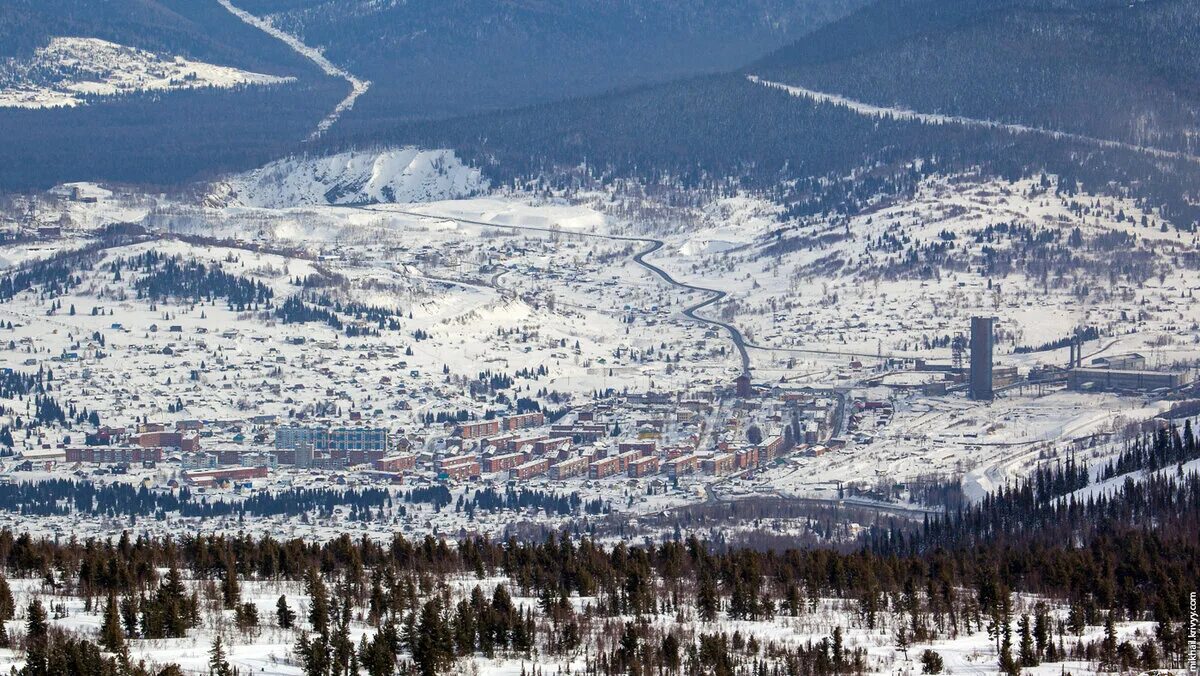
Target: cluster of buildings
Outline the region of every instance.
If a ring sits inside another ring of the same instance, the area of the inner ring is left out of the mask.
[[[24,453],[25,457],[47,468],[56,463],[105,465],[120,473],[131,467],[153,468],[163,462],[176,463],[186,478],[198,484],[231,480],[260,478],[280,466],[335,470],[378,462],[396,470],[412,469],[412,464],[397,463],[388,429],[370,426],[284,425],[276,426],[274,446],[250,442],[240,430],[246,425],[268,428],[275,420],[271,416],[239,421],[178,421],[170,429],[163,423],[145,422],[131,428],[105,426],[85,435],[84,445],[63,444],[53,448],[45,447]],[[222,441],[213,443],[217,430]],[[263,430],[256,437],[261,439],[268,435]]]
[[[343,427],[332,427],[325,425],[283,425],[275,430],[274,451],[277,464],[302,468],[337,469],[349,466],[372,463],[385,457],[389,449],[389,431],[384,428],[365,426]]]
[[[774,461],[801,441],[817,442],[818,424],[796,427],[812,434],[786,439],[781,428],[790,424],[802,405],[812,403],[817,397],[796,395],[772,400],[779,411],[763,411],[764,400],[740,402],[734,416],[715,424],[715,395],[687,398],[653,393],[596,403],[571,413],[569,418],[546,425],[540,417],[517,416],[456,425],[442,452],[431,461],[440,480],[465,480],[491,475],[516,483],[543,476],[553,481],[578,480],[597,481],[615,478],[640,479],[659,475],[673,481],[690,474],[721,476],[751,470]],[[772,430],[751,443],[747,431],[751,425]]]
[[[1072,350],[1073,366],[1066,375],[1069,389],[1080,391],[1098,390],[1103,391],[1119,391],[1150,392],[1158,390],[1174,390],[1188,383],[1187,374],[1181,371],[1166,371],[1148,370],[1144,355],[1136,353],[1094,358],[1088,367],[1082,366],[1082,353]]]
[[[776,393],[735,402],[731,412],[718,404],[724,393],[708,392],[697,395],[653,393],[597,401],[550,422],[540,411],[416,428],[405,434],[352,418],[349,422],[330,421],[280,422],[272,416],[256,416],[238,421],[180,421],[171,425],[146,422],[132,428],[102,427],[87,435],[85,444],[42,450],[41,461],[108,466],[114,474],[133,467],[160,468],[195,486],[251,482],[290,470],[321,470],[361,475],[360,480],[399,483],[415,477],[421,481],[468,481],[481,478],[521,483],[533,479],[595,481],[660,477],[660,484],[693,475],[722,476],[752,471],[798,449],[814,452],[834,406],[829,398],[807,393]]]
[[[1016,367],[995,365],[995,337],[996,317],[972,317],[970,328],[970,365],[967,375],[967,394],[970,399],[990,402],[1000,390],[1015,386],[1050,382],[1065,382],[1068,389],[1081,392],[1098,391],[1133,393],[1165,392],[1179,389],[1191,382],[1188,372],[1180,370],[1156,370],[1148,368],[1145,357],[1137,353],[1095,357],[1088,366],[1084,366],[1084,342],[1077,337],[1068,342],[1069,354],[1066,369],[1056,366],[1049,367],[1022,379]],[[925,370],[926,366],[919,362],[917,370]]]

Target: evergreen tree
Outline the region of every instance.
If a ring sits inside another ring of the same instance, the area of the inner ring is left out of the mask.
[[[133,595],[122,598],[120,605],[120,609],[125,635],[129,637],[136,637],[138,632],[139,624],[138,617],[140,612],[139,603],[139,597]]]
[[[327,638],[329,627],[329,601],[328,592],[320,575],[316,569],[310,569],[307,578],[308,593],[310,598],[309,621],[313,631]]]
[[[13,619],[15,612],[15,603],[7,580],[0,574],[0,623],[6,622]]]
[[[1106,615],[1105,621],[1104,636],[1101,642],[1101,647],[1100,658],[1102,667],[1107,670],[1115,670],[1117,663],[1118,640],[1115,625],[1114,613],[1110,611]]]
[[[222,586],[222,594],[225,609],[232,609],[236,608],[240,601],[240,590],[237,570],[232,559],[226,561],[225,570],[225,575]]]
[[[49,642],[48,630],[49,629],[46,612],[40,600],[34,599],[28,605],[26,615],[26,664],[22,672],[22,676],[51,676],[48,666]]]
[[[276,614],[278,626],[283,629],[291,629],[296,618],[296,614],[288,605],[287,600],[285,595],[281,595],[278,600],[276,606]]]
[[[696,600],[697,611],[701,620],[707,622],[715,621],[719,608],[719,600],[717,594],[715,582],[711,574],[704,570],[700,577]]]
[[[1018,658],[1022,667],[1032,667],[1038,665],[1038,659],[1032,634],[1030,617],[1026,614],[1021,616],[1018,624],[1019,628],[1019,635]]]
[[[117,601],[114,595],[110,594],[107,600],[103,616],[103,620],[100,632],[100,645],[110,652],[119,653],[125,648],[125,637],[121,622]]]
[[[412,653],[417,672],[421,676],[436,676],[442,670],[448,667],[453,660],[452,645],[452,637],[441,612],[438,601],[432,599],[425,602],[422,608],[416,639],[413,645]]]
[[[236,672],[228,662],[226,656],[221,636],[218,633],[213,640],[209,655],[209,676],[235,676]]]
[[[921,653],[922,670],[922,674],[941,674],[944,667],[944,663],[942,657],[936,652],[930,649],[926,649]]]
[[[1017,676],[1020,672],[1020,666],[1013,657],[1012,652],[1012,646],[1011,631],[1002,627],[1001,634],[1002,634],[998,665],[1002,673],[1012,676]]]

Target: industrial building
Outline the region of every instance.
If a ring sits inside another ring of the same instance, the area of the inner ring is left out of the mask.
[[[1098,357],[1092,360],[1092,368],[1099,368],[1134,371],[1142,371],[1146,370],[1146,357],[1138,353],[1127,353],[1127,354],[1105,357]]]
[[[258,467],[246,467],[215,469],[204,471],[189,471],[184,473],[184,478],[192,484],[200,486],[208,486],[228,482],[237,482],[268,477],[268,468],[264,466]]]
[[[973,317],[971,321],[969,398],[978,401],[990,401],[994,399],[993,374],[994,332],[995,317]]]
[[[1071,390],[1079,390],[1137,391],[1141,392],[1162,389],[1172,389],[1182,386],[1185,382],[1184,373],[1140,370],[1128,370],[1105,368],[1078,368],[1070,371],[1068,375],[1068,385]]]

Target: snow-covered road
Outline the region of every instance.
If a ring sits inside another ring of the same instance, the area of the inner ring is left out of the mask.
[[[267,20],[256,16],[235,6],[228,0],[217,0],[223,7],[242,21],[262,31],[286,44],[293,50],[311,61],[328,75],[346,80],[351,86],[351,92],[318,125],[306,140],[312,141],[320,137],[348,110],[352,108],[356,100],[369,89],[372,82],[360,79],[329,61],[318,49],[305,44],[298,38],[276,27]]]
[[[1104,148],[1127,150],[1159,158],[1181,160],[1200,164],[1200,156],[1187,153],[1140,145],[1026,125],[1000,122],[954,115],[923,113],[904,108],[880,106],[848,98],[840,95],[821,92],[798,86],[765,80],[755,75],[748,75],[747,79],[753,83],[784,91],[793,96],[838,106],[868,117],[890,117],[894,119],[920,122],[931,125],[954,125],[973,128],[1002,130],[1020,134],[1033,134],[1057,140],[1068,140]]]
[[[746,342],[740,330],[730,323],[698,314],[698,311],[722,301],[727,295],[726,291],[682,282],[660,267],[645,260],[645,257],[662,249],[665,244],[661,239],[576,231],[529,225],[517,225],[431,214],[426,212],[392,210],[396,213],[423,218],[435,218],[473,225],[519,231],[543,232],[563,236],[570,236],[644,244],[648,247],[631,257],[634,262],[673,287],[687,291],[709,294],[708,298],[690,305],[682,310],[681,314],[690,319],[713,326],[727,333],[738,352],[741,360],[743,373],[749,374],[752,368]],[[362,209],[366,207],[350,205],[339,205],[347,208]]]

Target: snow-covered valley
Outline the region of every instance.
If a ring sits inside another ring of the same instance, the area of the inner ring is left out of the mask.
[[[653,546],[688,536],[729,543],[789,542],[847,548],[890,522],[915,523],[982,500],[1044,469],[1079,462],[1092,482],[1075,494],[1115,493],[1125,483],[1102,473],[1148,430],[1191,429],[1198,413],[1177,393],[1072,389],[1065,379],[1037,380],[1066,362],[1064,337],[1086,326],[1087,360],[1137,355],[1147,367],[1191,374],[1200,355],[1200,327],[1190,277],[1197,241],[1129,200],[1060,190],[1054,176],[1008,182],[963,175],[930,181],[915,195],[854,217],[791,219],[762,196],[731,193],[677,214],[690,228],[640,222],[618,189],[556,194],[492,190],[481,173],[446,150],[399,148],[283,160],[170,195],[89,183],[68,185],[6,203],[0,366],[6,370],[0,476],[26,512],[0,512],[0,527],[55,538],[153,538],[194,531],[240,537],[386,542],[393,537],[537,539],[553,532],[582,533],[607,546]],[[732,606],[706,621],[688,607],[641,615],[643,626],[684,637],[736,632],[777,656],[839,633],[865,674],[917,668],[931,650],[952,673],[992,673],[1001,650],[980,624],[896,646],[901,614],[870,625],[857,608],[818,591],[803,613],[776,611],[750,619]],[[213,611],[183,639],[132,639],[131,656],[202,671],[218,634],[231,664],[278,674],[302,673],[297,631],[271,627],[231,634],[244,610]],[[970,401],[955,378],[953,336],[981,313],[998,317],[995,365],[1013,385],[991,402]],[[106,496],[136,490],[163,505],[149,518],[128,506],[41,513],[35,486],[49,490],[64,478]],[[383,432],[386,445],[302,466],[281,438],[309,429]],[[1052,661],[1030,672],[1093,668],[1105,631],[1094,616]],[[514,650],[461,662],[480,673],[513,675],[530,668],[529,652]],[[246,580],[260,618],[281,592],[305,608],[299,585]],[[1022,598],[1018,611],[1055,614],[1060,633],[1082,621],[1059,599]],[[63,592],[69,631],[96,632],[99,608]],[[1152,623],[1129,617],[1111,630],[1132,646],[1149,641]],[[734,381],[743,371],[734,336],[706,317],[726,322],[745,336],[750,392]],[[586,670],[590,658],[557,653],[543,668]],[[351,639],[373,641],[377,627],[355,619]],[[587,640],[604,647],[612,627],[598,622]],[[586,615],[601,601],[586,596],[567,599]],[[1168,468],[1127,478],[1167,480]],[[722,292],[696,318],[687,311]],[[174,435],[167,448],[141,446]],[[1075,255],[1055,258],[1064,241]]]

